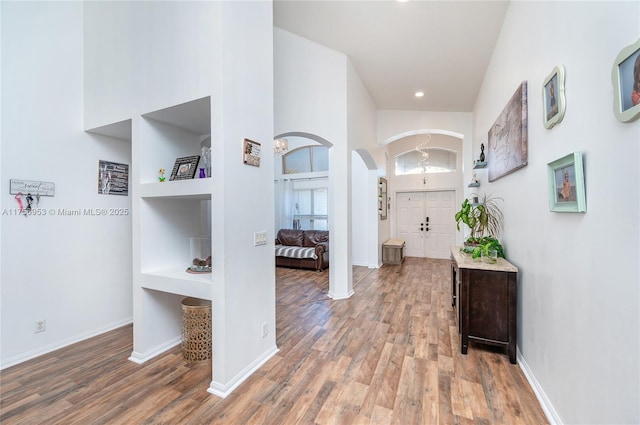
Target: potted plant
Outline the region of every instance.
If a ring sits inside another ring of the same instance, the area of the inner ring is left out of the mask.
[[[472,198],[477,198],[479,203],[472,203],[467,197],[462,204],[461,209],[454,215],[459,232],[461,222],[470,228],[470,236],[465,242],[464,251],[472,254],[473,258],[480,257],[483,249],[487,253],[489,249],[496,249],[499,257],[504,257],[504,251],[498,239],[501,230],[503,225],[503,214],[497,202],[503,199],[486,194],[482,195],[472,194]]]

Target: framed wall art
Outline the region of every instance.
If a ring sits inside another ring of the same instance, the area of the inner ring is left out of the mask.
[[[563,65],[560,65],[555,67],[549,75],[545,79],[543,83],[542,93],[543,99],[543,123],[546,129],[550,129],[557,124],[562,121],[565,113],[566,104],[565,95],[565,73]]]
[[[586,201],[584,176],[582,154],[579,152],[574,152],[548,164],[549,207],[550,211],[561,212],[586,212]]]
[[[619,121],[624,122],[630,122],[640,118],[640,39],[634,43],[624,48],[615,59],[612,71],[612,80],[614,91],[614,114]]]
[[[379,212],[380,220],[387,220],[387,181],[385,178],[379,177],[378,200],[378,208]]]
[[[518,88],[488,132],[488,181],[492,182],[527,165],[528,151],[528,132],[527,81],[523,81]]]
[[[199,155],[177,158],[176,160],[169,181],[182,180],[193,179],[195,174],[196,170],[200,157]]]
[[[243,152],[243,163],[249,165],[260,167],[261,144],[259,143],[248,139],[244,139]]]
[[[128,164],[117,163],[103,160],[99,160],[98,181],[98,194],[119,195],[128,196],[129,166]]]

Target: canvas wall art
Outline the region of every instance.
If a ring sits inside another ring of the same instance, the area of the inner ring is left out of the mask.
[[[520,85],[488,132],[488,143],[489,147],[488,158],[488,178],[490,183],[527,165],[528,143],[528,118],[527,95],[527,81],[523,81]]]

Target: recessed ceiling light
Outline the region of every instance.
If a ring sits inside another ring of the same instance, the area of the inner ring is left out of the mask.
[[[408,2],[408,0],[397,0],[397,2],[404,3],[404,2]]]
[[[414,96],[419,98],[424,96],[424,92],[420,91],[418,91],[414,94],[416,95]]]

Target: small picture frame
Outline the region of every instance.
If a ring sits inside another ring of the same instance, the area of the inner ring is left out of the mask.
[[[626,47],[619,53],[614,62],[612,70],[612,82],[614,90],[614,114],[619,121],[624,122],[632,122],[640,117],[640,38],[636,42]]]
[[[194,156],[182,157],[176,159],[169,181],[179,180],[184,180],[193,179],[195,174],[200,157],[198,154]]]
[[[574,152],[563,157],[548,164],[549,205],[550,211],[559,212],[586,212],[586,205],[585,186],[582,155],[581,152]]]
[[[564,116],[566,107],[565,92],[565,71],[563,65],[557,65],[552,71],[544,80],[542,89],[543,103],[543,123],[546,129],[550,129],[557,124],[561,122]]]
[[[249,165],[257,167],[261,166],[260,165],[260,161],[261,147],[260,143],[245,138],[243,146],[243,163]]]

